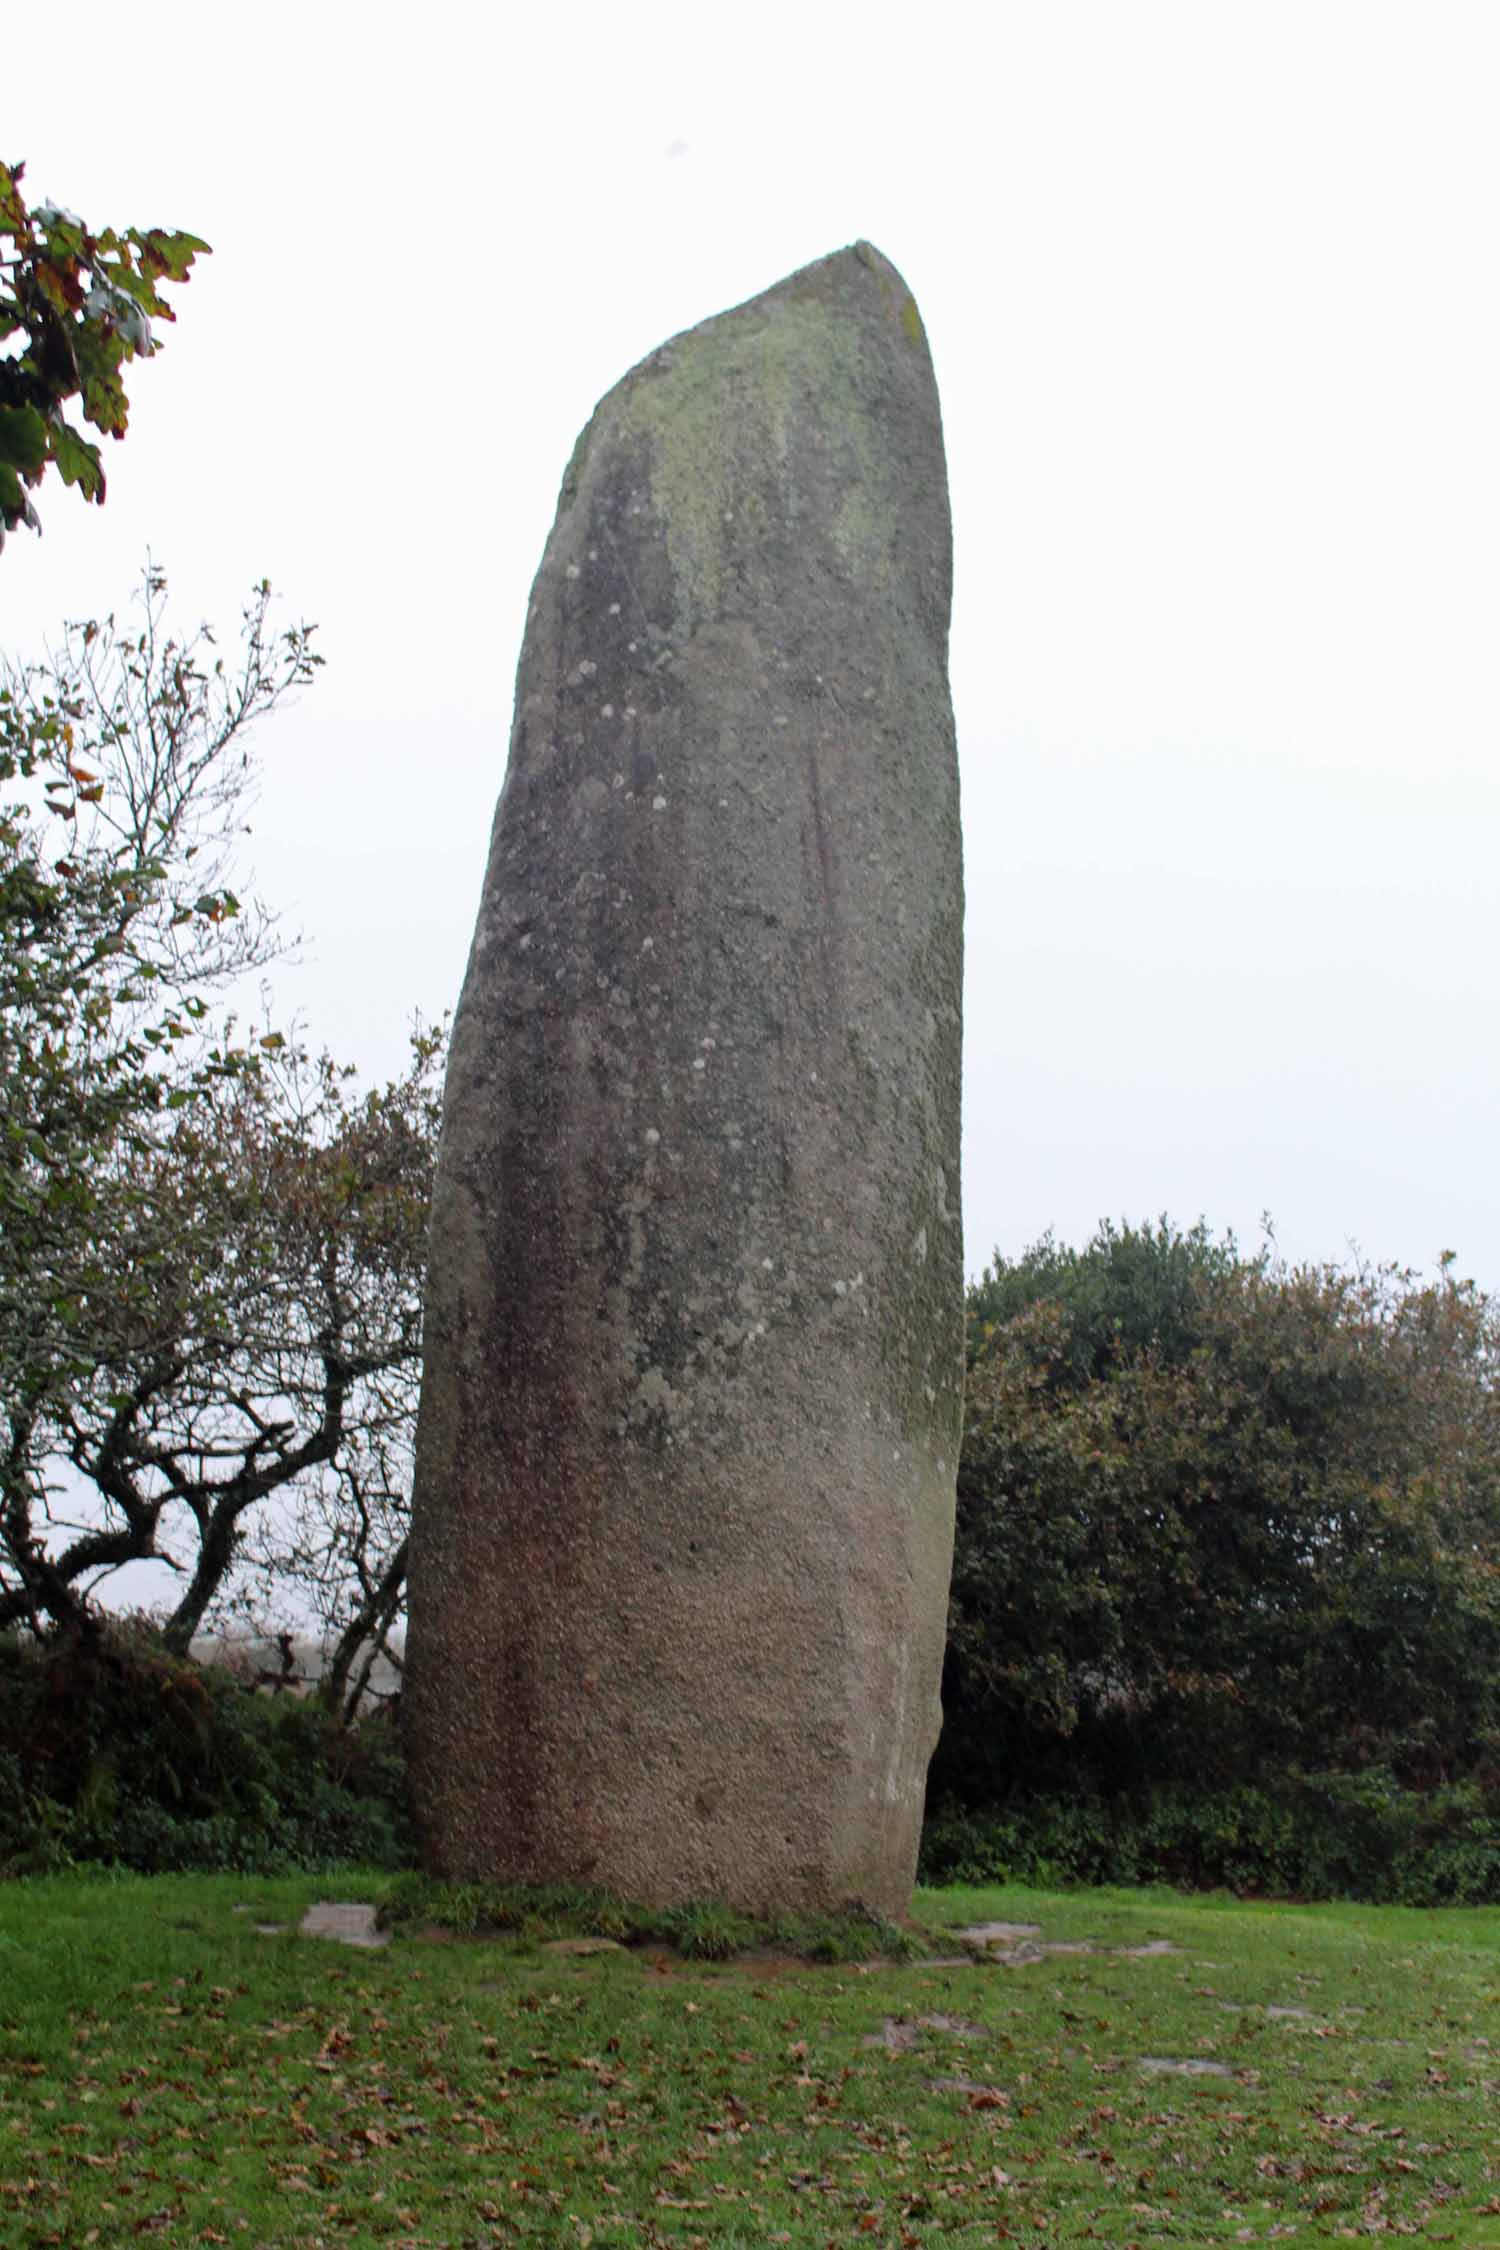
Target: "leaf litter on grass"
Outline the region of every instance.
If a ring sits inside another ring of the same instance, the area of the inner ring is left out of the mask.
[[[433,1949],[398,1940],[382,1955],[255,1936],[230,1909],[245,1890],[201,1878],[120,1884],[17,1885],[0,1892],[0,1933],[23,1934],[27,1974],[0,1987],[0,2239],[24,2249],[142,2239],[463,2249],[508,2243],[877,2245],[1267,2240],[1416,2235],[1432,2241],[1500,2241],[1493,2163],[1496,1917],[1235,1908],[1224,1902],[982,1896],[981,1913],[1032,1919],[1061,1939],[1174,1940],[1178,1953],[1077,1952],[1030,1965],[906,1963],[870,1974],[858,1966],[674,1962],[666,1979],[628,1952],[552,1955],[471,1942]],[[295,1924],[317,1893],[294,1883],[256,1886],[255,1912]],[[915,2028],[910,2045],[886,2040],[887,2022]],[[1150,2072],[1149,2060],[1213,2068]]]

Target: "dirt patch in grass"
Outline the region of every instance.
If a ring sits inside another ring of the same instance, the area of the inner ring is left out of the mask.
[[[984,2037],[984,2025],[953,2015],[941,2012],[909,2018],[887,2016],[876,2031],[867,2035],[862,2043],[867,2048],[881,2048],[890,2053],[906,2053],[922,2044],[925,2034],[935,2033],[963,2039]]]

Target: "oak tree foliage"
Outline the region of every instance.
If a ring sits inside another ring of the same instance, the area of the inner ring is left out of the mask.
[[[100,448],[69,415],[70,408],[85,425],[117,439],[125,435],[129,409],[123,373],[130,362],[160,348],[151,323],[176,319],[162,285],[187,281],[193,262],[210,247],[191,233],[157,227],[93,230],[72,213],[46,200],[29,207],[23,189],[24,166],[0,163],[0,540],[18,525],[41,529],[30,495],[50,466],[86,499],[102,504],[107,486]]]

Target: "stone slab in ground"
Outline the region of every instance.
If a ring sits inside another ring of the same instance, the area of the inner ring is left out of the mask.
[[[306,1911],[299,1925],[300,1935],[332,1939],[362,1949],[380,1949],[389,1943],[389,1934],[376,1926],[377,1909],[372,1905],[349,1902],[325,1902],[312,1905]]]

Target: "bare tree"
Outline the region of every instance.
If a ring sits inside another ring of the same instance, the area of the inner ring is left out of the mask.
[[[249,1602],[272,1609],[286,1592],[317,1593],[325,1619],[353,1637],[335,1672],[346,1690],[362,1643],[393,1623],[402,1577],[392,1580],[393,1528],[404,1509],[420,1356],[421,1299],[442,1035],[418,1031],[405,1077],[362,1097],[334,1064],[283,1048],[227,1081],[139,1159],[132,1181],[136,1225],[113,1246],[105,1276],[114,1313],[109,1332],[96,1334],[94,1364],[53,1415],[59,1449],[90,1494],[92,1522],[67,1525],[50,1503],[48,1572],[71,1592],[132,1561],[157,1558],[178,1572],[182,1589],[162,1628],[166,1644],[181,1652],[250,1573]],[[0,1598],[0,1623],[29,1613],[29,1589],[18,1571]]]
[[[93,1565],[81,1554],[63,1571],[44,1532],[49,1459],[128,1337],[134,1350],[172,1252],[169,1219],[148,1202],[165,1150],[255,1065],[258,1052],[210,1017],[210,1002],[280,950],[272,919],[229,887],[230,864],[252,793],[249,730],[316,671],[310,627],[272,628],[270,586],[261,584],[244,610],[238,658],[226,665],[206,627],[182,639],[168,628],[164,577],[148,568],[133,614],[67,626],[60,646],[44,663],[0,665],[0,780],[12,793],[0,810],[0,1616],[79,1623],[78,1587]],[[170,1353],[137,1351],[130,1379],[145,1400],[170,1375]]]

